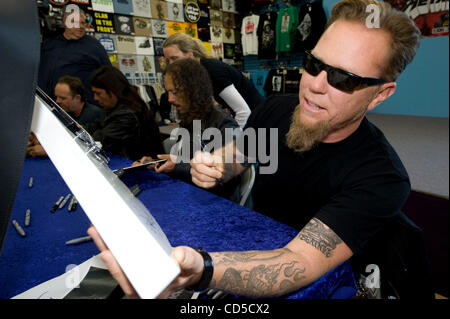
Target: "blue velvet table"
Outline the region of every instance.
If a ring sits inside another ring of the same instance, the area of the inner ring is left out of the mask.
[[[11,218],[17,220],[26,232],[26,237],[21,237],[10,222],[0,261],[0,298],[10,298],[48,280],[63,274],[70,265],[79,264],[99,253],[97,248],[93,242],[67,246],[65,242],[71,239],[85,236],[90,222],[80,206],[75,211],[69,212],[67,206],[51,214],[50,209],[59,198],[71,192],[51,162],[47,157],[38,159],[26,159],[24,165]],[[196,187],[171,178],[166,175],[147,171],[129,174],[121,179],[129,187],[138,184],[143,191],[138,197],[146,206],[158,222],[173,246],[184,245],[203,248],[208,251],[270,250],[284,246],[296,235],[298,231],[267,217],[209,193]],[[312,299],[349,298],[355,294],[356,288],[350,264],[345,262],[312,284],[284,298],[295,299],[307,298]],[[109,165],[111,169],[129,166],[132,162],[112,155]],[[24,226],[25,213],[28,208],[31,212],[31,223],[29,227]],[[34,179],[33,187],[28,186],[30,176]]]

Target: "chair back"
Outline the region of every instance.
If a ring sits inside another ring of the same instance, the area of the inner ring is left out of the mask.
[[[240,197],[239,204],[244,207],[246,203],[251,192],[255,179],[255,169],[254,165],[252,165],[241,175],[240,192]]]
[[[389,225],[370,240],[365,246],[364,253],[360,256],[352,258],[352,262],[356,278],[360,274],[365,274],[368,265],[373,265],[379,269],[380,283],[380,294],[382,299],[433,299],[434,295],[430,263],[427,254],[422,230],[417,226],[405,215],[401,212],[394,222]]]

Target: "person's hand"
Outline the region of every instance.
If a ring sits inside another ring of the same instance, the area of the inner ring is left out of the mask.
[[[47,156],[47,154],[42,145],[38,144],[30,146],[27,147],[26,156],[36,157]]]
[[[28,142],[28,146],[39,145],[40,143],[37,138],[33,132],[31,132],[29,136]]]
[[[155,167],[155,172],[158,173],[169,173],[173,172],[174,169],[176,164],[176,156],[169,154],[160,154],[162,155],[157,155],[158,159],[166,159],[167,161],[161,164],[162,163],[157,163]]]
[[[216,155],[213,155],[209,153],[197,151],[191,161],[191,168],[190,172],[192,177],[192,181],[198,186],[207,189],[213,188],[217,186],[224,176],[224,164],[221,157]]]
[[[91,226],[87,232],[94,242],[100,251],[100,257],[107,267],[113,278],[117,281],[127,297],[131,299],[135,299],[139,297],[137,293],[122,270],[117,261],[100,236],[95,227]]]
[[[172,282],[157,298],[165,299],[177,294],[181,289],[191,286],[199,282],[203,272],[204,264],[203,257],[196,251],[193,248],[185,246],[180,246],[174,248],[172,252],[172,256],[179,265],[180,267],[180,273]]]
[[[196,283],[200,280],[203,270],[203,258],[200,254],[190,247],[181,246],[173,249],[172,256],[179,265],[181,270],[179,275],[174,280],[157,298],[168,298],[181,289],[192,285]],[[92,225],[88,230],[88,233],[91,237],[101,252],[100,257],[107,267],[112,276],[118,283],[128,298],[139,298],[137,293],[126,276],[116,260],[96,230]]]

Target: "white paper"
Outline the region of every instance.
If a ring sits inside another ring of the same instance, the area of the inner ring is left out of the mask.
[[[156,221],[144,206],[109,168],[106,164],[99,161],[75,140],[73,135],[56,117],[45,103],[37,95],[31,128],[46,151],[53,163],[92,223],[99,232],[137,292],[143,298],[156,298],[178,274],[180,270],[178,265],[171,257],[172,247]]]
[[[107,269],[106,266],[98,255],[96,255],[79,265],[69,270],[63,274],[30,289],[10,299],[62,299],[71,291],[78,286],[87,274],[90,268],[93,267]]]

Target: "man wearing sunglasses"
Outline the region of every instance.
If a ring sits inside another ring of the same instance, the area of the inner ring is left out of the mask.
[[[410,184],[408,175],[399,158],[381,132],[365,118],[366,111],[373,109],[394,93],[398,76],[412,60],[419,45],[420,32],[405,14],[393,10],[388,3],[369,0],[342,0],[335,5],[324,33],[312,51],[305,53],[303,73],[298,96],[273,96],[253,112],[246,126],[256,128],[278,128],[278,171],[269,175],[257,174],[252,193],[255,210],[299,229],[298,235],[280,249],[265,251],[200,253],[188,247],[175,247],[173,255],[182,268],[182,274],[162,296],[179,287],[210,288],[222,290],[235,294],[254,297],[281,296],[307,285],[348,259],[355,260],[364,254],[366,245],[397,218],[410,192]],[[244,163],[223,164],[223,157],[198,152],[191,162],[191,172],[194,183],[205,188],[215,187],[220,180],[224,181],[244,171],[248,165]],[[134,291],[127,281],[116,262],[92,228],[90,232],[101,249],[111,271],[127,293],[133,295]],[[373,5],[378,9],[380,28],[373,28],[366,25]],[[244,151],[229,145],[223,153]],[[269,138],[258,133],[259,143],[264,138],[271,142]]]

